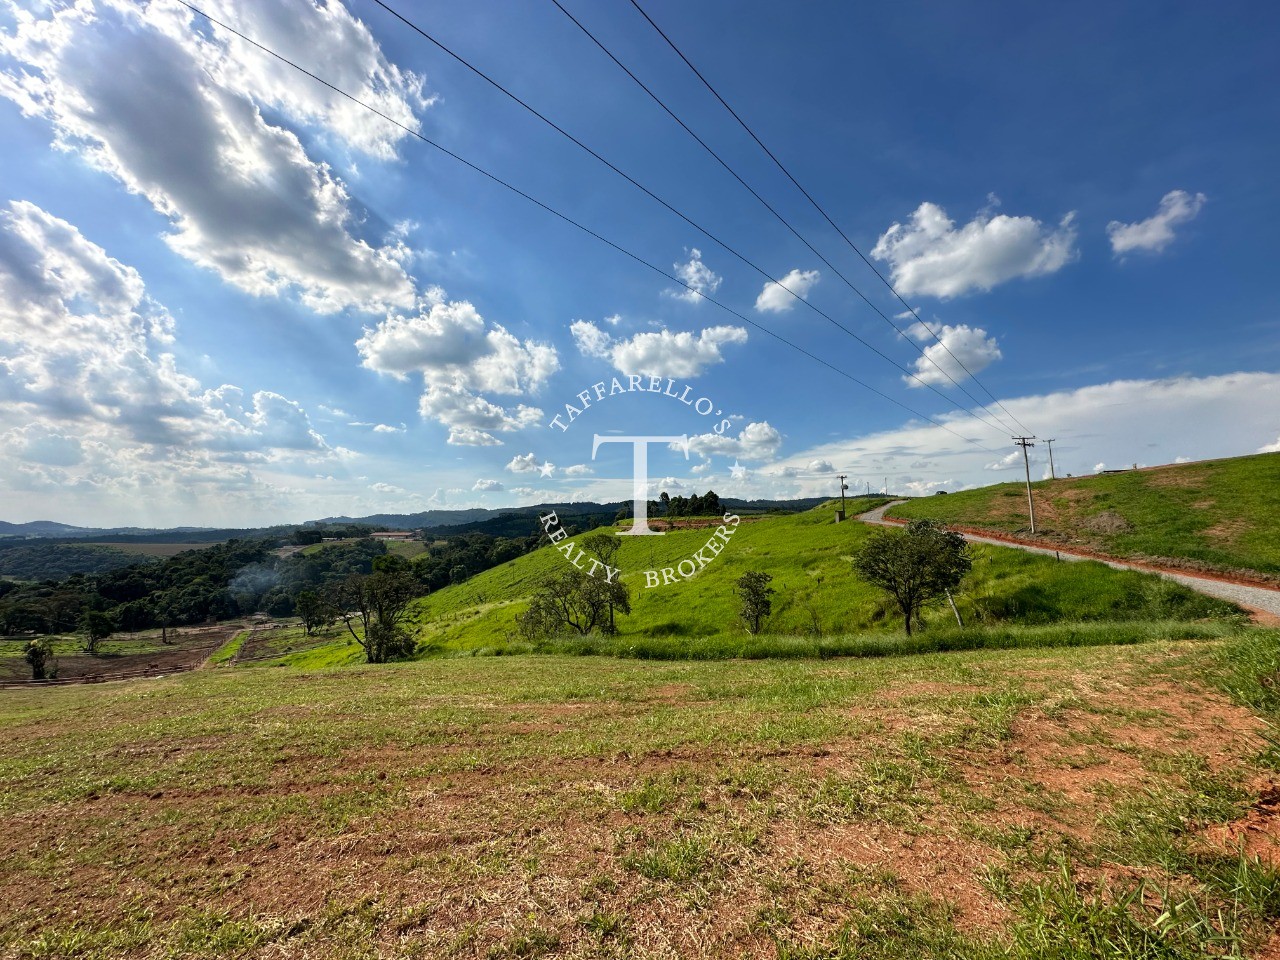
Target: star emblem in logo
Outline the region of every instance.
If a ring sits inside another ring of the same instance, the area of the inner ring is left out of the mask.
[[[542,478],[549,478],[553,476],[555,467],[551,462],[547,461],[542,464],[539,468],[540,474]]]

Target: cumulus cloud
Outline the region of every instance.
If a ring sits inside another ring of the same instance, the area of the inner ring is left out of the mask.
[[[8,489],[115,492],[123,497],[154,496],[163,488],[171,497],[221,489],[228,498],[261,495],[264,484],[248,465],[282,469],[284,464],[336,458],[347,453],[329,446],[299,404],[270,390],[246,391],[226,384],[210,389],[180,369],[170,350],[176,326],[168,311],[149,295],[137,270],[111,257],[73,225],[26,201],[12,201],[0,208],[0,431],[13,468],[2,481]]]
[[[546,462],[537,457],[533,452],[522,455],[516,455],[506,464],[505,469],[510,472],[518,474],[541,472],[547,466]]]
[[[723,362],[723,346],[746,343],[748,337],[745,328],[733,326],[718,326],[706,328],[696,335],[690,332],[673,332],[667,329],[640,333],[628,338],[616,338],[592,322],[579,320],[571,324],[570,329],[578,349],[583,355],[607,360],[621,373],[686,379],[698,376],[707,368]]]
[[[907,329],[908,335],[923,343],[927,343],[921,356],[915,362],[915,377],[904,377],[904,382],[909,386],[917,387],[955,382],[959,384],[968,373],[975,375],[1002,357],[996,340],[981,328],[964,325],[945,325],[934,329],[938,336],[937,341],[923,323],[917,322]]]
[[[824,459],[816,459],[809,462],[808,469],[811,473],[828,474],[835,472],[834,465],[828,460]]]
[[[977,290],[985,291],[1010,280],[1052,274],[1077,258],[1074,213],[1066,215],[1054,229],[1031,217],[990,216],[985,210],[959,229],[938,204],[923,202],[905,225],[894,222],[873,247],[872,256],[889,264],[894,285],[905,295],[919,294],[948,298]]]
[[[704,295],[709,296],[715,293],[721,284],[723,278],[715,273],[702,261],[700,249],[694,248],[687,251],[691,256],[687,262],[672,264],[675,274],[686,286],[679,289],[671,289],[665,292],[670,296],[691,303],[701,303]]]
[[[802,271],[798,269],[793,269],[779,281],[766,283],[755,301],[755,309],[760,312],[783,313],[792,310],[796,304],[797,298],[806,299],[809,292],[820,278],[819,270]]]
[[[725,434],[710,433],[689,437],[689,451],[706,458],[716,455],[751,460],[770,460],[776,456],[781,447],[783,438],[781,433],[766,421],[748,423],[736,437]],[[680,449],[679,444],[673,444],[671,449]]]
[[[1022,464],[1022,454],[1020,450],[1009,453],[1002,457],[985,465],[983,469],[997,471],[1009,469]]]
[[[344,183],[327,164],[312,159],[291,124],[321,131],[349,148],[380,157],[394,157],[396,143],[406,134],[318,85],[298,83],[286,67],[166,0],[135,4],[123,0],[86,0],[39,16],[22,12],[11,33],[0,32],[0,52],[15,65],[0,72],[0,94],[14,101],[26,115],[43,117],[53,125],[57,146],[76,152],[149,202],[172,226],[166,240],[176,252],[253,295],[279,295],[293,290],[313,311],[332,312],[348,308],[372,311],[414,303],[413,285],[402,265],[409,255],[399,239],[363,236],[361,218]],[[339,3],[316,4],[299,0],[224,0],[218,12],[283,53],[325,65],[325,73],[413,128],[426,105],[421,78],[390,65],[367,29]]]
[[[484,393],[517,396],[535,394],[559,367],[558,355],[551,345],[528,340],[521,341],[503,327],[486,321],[469,301],[445,301],[443,291],[436,291],[413,317],[393,314],[373,328],[366,328],[356,346],[364,367],[402,380],[413,374],[421,375],[425,387],[418,407],[423,418],[435,420],[450,428],[448,443],[456,445],[496,445],[501,442],[494,434],[522,429],[541,421],[542,411],[520,402],[509,409],[485,397]]]
[[[473,491],[484,492],[497,492],[505,490],[502,482],[496,480],[486,479],[477,479],[472,488]]]
[[[1120,257],[1135,251],[1153,253],[1162,252],[1175,238],[1175,227],[1193,220],[1199,213],[1207,199],[1203,193],[1191,194],[1183,190],[1173,190],[1163,197],[1155,214],[1148,218],[1134,223],[1125,223],[1113,220],[1106,226],[1114,256]]]
[[[567,467],[562,471],[563,475],[567,477],[580,477],[593,475],[594,471],[591,467],[585,464],[575,464]]]
[[[1280,437],[1273,443],[1267,444],[1257,449],[1256,453],[1280,453]]]

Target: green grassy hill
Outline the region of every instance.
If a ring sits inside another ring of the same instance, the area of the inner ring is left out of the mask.
[[[1190,568],[1255,571],[1280,581],[1280,454],[1267,454],[1097,476],[1033,483],[1037,512],[1038,536],[1126,557],[1163,559]],[[949,523],[1011,533],[1027,531],[1025,484],[1010,483],[916,500],[892,509],[890,517],[930,518]]]
[[[675,530],[661,537],[624,538],[618,555],[632,594],[633,613],[620,619],[621,636],[600,646],[612,652],[635,653],[630,644],[676,650],[696,642],[729,656],[750,639],[738,622],[735,582],[747,570],[762,570],[774,576],[774,612],[765,629],[773,637],[828,637],[867,634],[900,635],[902,620],[880,591],[854,577],[849,558],[875,529],[854,521],[835,525],[832,510],[825,506],[806,513],[744,521],[720,556],[691,580],[646,590],[644,569],[674,565],[704,544],[712,530]],[[1233,616],[1235,608],[1147,574],[1115,571],[1099,563],[1067,563],[1006,548],[976,546],[974,569],[955,598],[967,628],[1111,621],[1182,621]],[[516,617],[525,609],[538,578],[566,563],[563,554],[546,547],[416,601],[411,620],[422,655],[527,652],[531,647],[517,638]],[[309,667],[359,661],[359,648],[340,643],[289,659]],[[955,629],[954,616],[945,603],[926,611],[927,633]],[[564,649],[573,645],[566,641],[544,649]]]

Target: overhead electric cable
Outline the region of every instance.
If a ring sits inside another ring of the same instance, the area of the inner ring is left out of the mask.
[[[905,341],[917,351],[921,357],[972,401],[998,421],[999,417],[983,401],[976,397],[958,381],[944,367],[870,299],[731,166],[726,160],[697,133],[664,101],[558,0],[550,0],[561,12],[673,120],[795,237]],[[944,351],[958,361],[943,342]]]
[[[207,13],[187,0],[175,1],[203,18],[319,83],[328,89],[385,120],[472,170],[674,283],[684,287],[698,296],[836,373],[916,417],[990,453],[997,452],[978,441],[958,433],[945,424],[914,409],[825,360],[792,341],[695,288],[691,285],[554,208],[489,171],[457,154],[418,131],[326,80],[290,59]]]
[[[377,5],[453,59],[639,190],[709,239],[738,260],[790,295],[797,301],[848,335],[894,367],[906,377],[917,382],[963,413],[994,429],[1001,430],[1004,426],[988,421],[900,364],[892,358],[777,279],[726,241],[681,211],[571,133],[421,27],[382,0],[371,0]]]
[[[863,262],[880,279],[893,295],[954,359],[957,363],[1007,415],[1017,423],[1022,424],[981,381],[950,350],[942,339],[920,316],[916,310],[899,292],[896,288],[863,253],[817,201],[799,182],[781,161],[697,68],[636,0],[629,0],[632,4],[668,45],[782,172]]]

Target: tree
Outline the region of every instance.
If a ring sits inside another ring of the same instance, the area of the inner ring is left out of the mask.
[[[24,648],[24,658],[31,667],[33,680],[38,681],[56,677],[57,671],[57,664],[50,641],[46,638],[38,637],[29,641]]]
[[[736,584],[741,603],[739,614],[750,634],[754,635],[759,633],[765,620],[771,613],[771,597],[776,591],[769,585],[772,579],[771,575],[758,571],[748,571],[739,578]]]
[[[371,574],[353,574],[332,589],[331,599],[340,617],[353,637],[364,648],[368,663],[383,663],[406,656],[413,650],[413,642],[401,625],[409,603],[419,591],[411,574],[401,571],[381,571]],[[361,627],[358,633],[356,628],[357,621]]]
[[[555,635],[567,627],[583,637],[598,629],[605,633],[615,633],[614,612],[630,613],[629,592],[617,576],[610,584],[601,573],[594,577],[572,567],[548,575],[538,582],[530,608],[517,618],[520,631],[528,640]]]
[[[615,615],[620,608],[624,613],[630,613],[629,595],[620,578],[620,571],[614,573],[612,583],[604,584],[608,589],[601,591],[601,598],[607,609],[607,623],[600,624],[604,633],[617,634]],[[607,568],[611,566],[621,545],[620,539],[615,535],[604,533],[595,533],[582,538],[579,542],[580,548]],[[596,570],[597,576],[607,576],[607,571]]]
[[[85,653],[97,656],[99,643],[111,636],[114,631],[114,625],[110,617],[104,613],[97,611],[89,611],[84,615],[81,625],[85,635]]]
[[[882,530],[871,535],[853,560],[855,570],[862,578],[883,589],[893,598],[903,616],[907,635],[912,635],[913,621],[920,622],[920,611],[926,603],[945,595],[959,584],[973,566],[967,544],[961,535],[946,530],[933,520],[915,520],[903,530]]]
[[[332,605],[323,597],[314,591],[310,590],[304,590],[299,593],[295,608],[297,615],[302,619],[305,633],[310,636],[317,630],[329,625],[334,621],[336,614]]]

